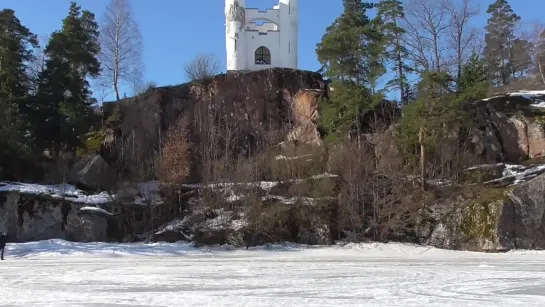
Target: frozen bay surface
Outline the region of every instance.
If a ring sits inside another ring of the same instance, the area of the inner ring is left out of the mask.
[[[442,306],[495,306],[545,306],[545,251],[516,251],[503,254],[489,254],[441,250],[427,247],[399,244],[355,244],[327,247],[280,246],[264,247],[247,250],[218,247],[197,249],[185,244],[130,244],[72,243],[60,240],[7,245],[5,261],[0,262],[0,306],[257,306]]]

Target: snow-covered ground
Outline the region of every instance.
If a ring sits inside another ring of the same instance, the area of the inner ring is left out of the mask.
[[[247,250],[220,248],[197,249],[188,245],[172,244],[79,244],[56,240],[8,245],[7,260],[0,263],[0,305],[5,306],[281,306],[433,306],[439,307],[462,306],[545,306],[545,252],[531,251],[519,251],[502,254],[487,254],[449,251],[398,244],[364,244],[314,248],[297,246],[262,248]]]

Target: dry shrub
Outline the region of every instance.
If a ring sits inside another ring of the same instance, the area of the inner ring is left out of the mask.
[[[336,219],[340,233],[336,235],[340,238],[345,238],[351,241],[361,241],[367,238],[383,241],[394,238],[407,240],[410,236],[417,216],[418,210],[423,206],[423,202],[418,200],[407,201],[407,196],[420,192],[410,179],[410,170],[405,169],[402,165],[396,163],[389,165],[384,161],[380,161],[380,156],[375,155],[374,148],[368,145],[360,145],[352,143],[343,143],[330,153],[330,170],[340,176],[337,214]]]
[[[323,147],[300,145],[296,146],[290,146],[267,152],[266,163],[267,176],[269,180],[278,181],[284,181],[298,178],[301,179],[325,173],[326,169],[327,151]]]
[[[167,136],[163,143],[161,152],[157,161],[156,172],[158,179],[164,187],[169,188],[180,189],[186,178],[189,174],[190,168],[189,149],[190,151],[187,127],[183,118],[180,118],[177,122],[170,127],[168,131]]]
[[[190,62],[184,66],[184,70],[187,78],[192,81],[206,82],[209,81],[216,75],[220,72],[220,65],[218,60],[214,57],[210,55],[198,55]]]

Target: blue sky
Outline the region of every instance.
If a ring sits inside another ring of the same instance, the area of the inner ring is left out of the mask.
[[[224,0],[134,0],[132,6],[135,19],[139,23],[144,42],[145,81],[152,81],[160,85],[171,85],[186,82],[183,72],[183,65],[199,53],[215,54],[225,69]],[[299,65],[299,69],[316,70],[320,68],[315,52],[315,46],[319,42],[327,27],[342,12],[342,0],[300,0]],[[2,7],[14,9],[19,19],[37,35],[47,35],[60,28],[62,19],[66,16],[70,0],[0,0]],[[510,3],[516,13],[527,21],[536,21],[540,19],[545,22],[545,0],[511,0]],[[96,14],[98,20],[101,19],[108,0],[78,0],[78,4]],[[480,7],[481,15],[474,22],[483,30],[487,18],[486,9],[494,0],[473,0]],[[278,2],[277,0],[247,0],[247,7],[269,8]]]

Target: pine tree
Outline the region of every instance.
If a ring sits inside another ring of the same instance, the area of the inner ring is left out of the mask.
[[[485,60],[490,70],[491,80],[495,86],[500,86],[509,84],[513,69],[510,61],[515,40],[514,31],[516,25],[520,18],[513,11],[507,0],[497,0],[489,6],[487,13],[491,15],[486,26],[485,47]]]
[[[27,72],[27,63],[33,59],[32,48],[37,47],[37,39],[35,35],[31,33],[29,29],[22,25],[15,15],[14,11],[9,9],[0,10],[0,100],[6,103],[16,112],[20,111],[20,105],[25,99],[28,94],[30,81]]]
[[[386,89],[393,88],[399,89],[402,104],[407,106],[409,96],[406,92],[408,91],[408,81],[406,76],[410,68],[405,64],[404,59],[408,58],[407,51],[402,41],[405,30],[400,26],[404,16],[404,10],[401,1],[397,0],[383,0],[378,3],[378,12],[377,16],[381,21],[381,25],[380,29],[384,36],[384,56],[389,63],[389,65],[396,76],[387,83]]]
[[[89,123],[93,111],[91,105],[95,102],[91,97],[90,87],[87,78],[99,76],[100,66],[97,56],[100,50],[98,39],[98,26],[92,13],[81,9],[75,2],[71,2],[69,14],[63,21],[62,29],[52,34],[45,50],[47,59],[44,71],[40,75],[36,105],[37,115],[45,118],[36,129],[38,138],[44,148],[51,148],[54,154],[58,154],[62,150],[69,150],[74,151],[79,145],[79,136],[88,131]]]
[[[362,115],[370,108],[372,100],[372,96],[369,90],[365,87],[354,83],[335,81],[329,85],[333,89],[329,94],[329,99],[323,99],[320,103],[320,123],[321,129],[325,130],[328,140],[334,140],[345,137],[352,132],[358,132],[361,124]]]
[[[29,89],[30,83],[30,79],[27,73],[27,65],[33,58],[32,49],[37,46],[37,40],[35,35],[31,33],[29,29],[22,25],[16,16],[14,11],[9,9],[0,10],[0,176],[2,175],[2,171],[14,166],[15,162],[21,158],[21,151],[24,147],[28,147],[29,143],[25,139],[25,127]]]
[[[488,79],[488,71],[483,60],[478,53],[474,52],[468,62],[463,67],[461,76],[459,80],[459,89],[458,93],[462,101],[475,101],[483,98],[487,95]]]
[[[385,73],[385,68],[382,54],[384,49],[384,39],[380,31],[380,19],[371,20],[367,15],[367,10],[373,8],[371,4],[365,3],[361,0],[343,0],[344,11],[327,30],[321,41],[317,46],[316,51],[324,72],[333,82],[330,86],[335,89],[330,93],[328,100],[323,100],[320,105],[322,114],[321,119],[321,125],[331,139],[347,135],[353,132],[359,132],[363,112],[369,108],[373,103],[379,100],[380,94],[375,95],[378,78]]]
[[[512,49],[510,53],[510,60],[513,78],[520,78],[524,76],[525,72],[528,72],[532,64],[532,51],[533,47],[532,43],[525,39],[515,39]]]
[[[468,62],[463,66],[462,70],[462,74],[460,80],[460,90],[464,91],[474,86],[474,85],[483,83],[487,82],[487,69],[484,62],[480,57],[478,53],[474,52]]]
[[[326,30],[321,42],[317,44],[316,50],[319,61],[326,76],[334,80],[347,81],[351,81],[361,85],[368,85],[370,80],[370,73],[376,74],[380,70],[377,66],[378,58],[377,54],[378,50],[377,46],[380,42],[380,37],[379,33],[372,22],[367,15],[367,10],[373,7],[371,4],[365,3],[360,0],[343,0],[344,12]],[[375,77],[374,74],[371,79]]]

